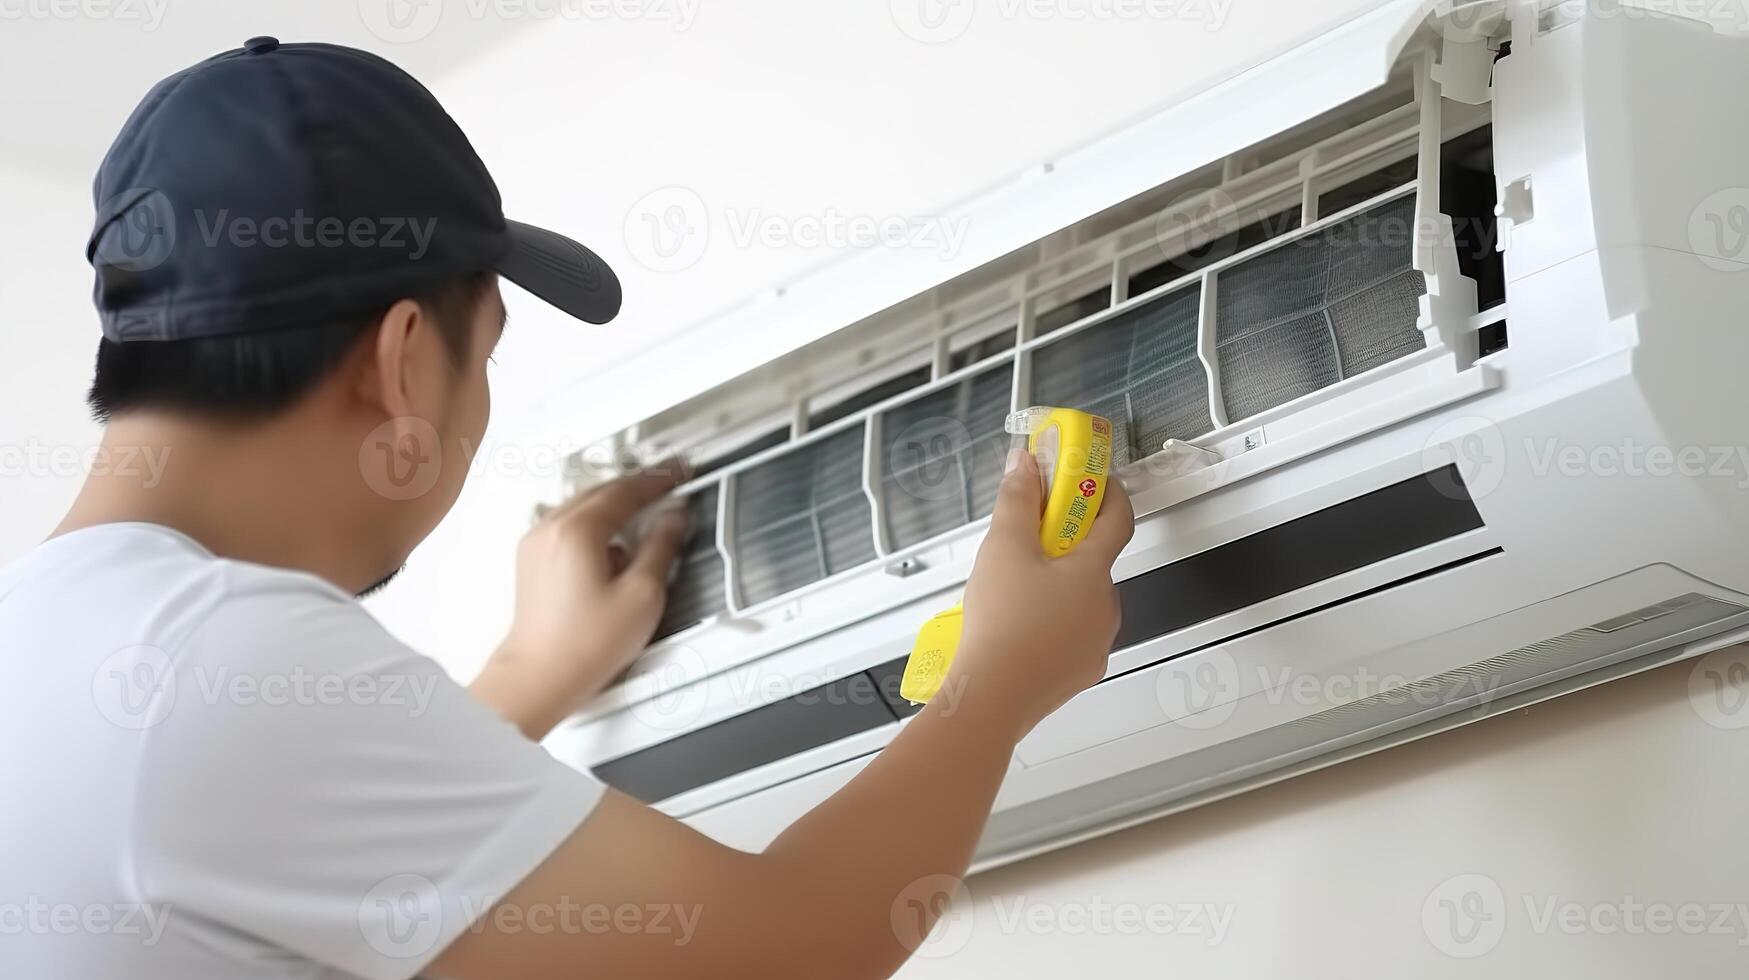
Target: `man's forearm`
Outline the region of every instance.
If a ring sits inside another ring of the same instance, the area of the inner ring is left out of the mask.
[[[594,670],[577,677],[576,671],[589,669],[587,665],[574,667],[564,676],[555,678],[553,670],[529,661],[508,647],[500,647],[488,660],[469,687],[472,694],[515,725],[528,739],[538,742],[582,703],[605,688],[612,678],[603,670]]]
[[[858,971],[846,975],[886,976],[902,963],[942,911],[943,891],[966,872],[1016,744],[1031,725],[991,691],[950,677],[950,687],[910,721],[894,740],[849,784],[794,823],[763,854],[787,880],[807,883],[797,905],[816,927],[811,937],[831,947],[818,950],[821,962]]]

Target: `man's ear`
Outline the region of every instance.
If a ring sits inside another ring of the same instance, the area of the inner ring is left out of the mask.
[[[362,361],[355,376],[359,396],[389,418],[428,415],[438,403],[439,393],[435,386],[444,368],[442,339],[424,310],[413,299],[400,299],[387,309],[372,334],[368,334],[358,353]]]

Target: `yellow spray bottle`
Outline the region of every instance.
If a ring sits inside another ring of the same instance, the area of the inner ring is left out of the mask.
[[[1058,557],[1068,552],[1086,536],[1097,514],[1106,489],[1111,461],[1112,426],[1109,420],[1070,408],[1033,407],[1009,415],[1004,428],[1037,459],[1045,502],[1039,540],[1047,556]],[[923,625],[907,661],[900,688],[901,696],[914,703],[926,703],[939,691],[959,646],[963,625],[963,606],[957,605],[932,617]]]

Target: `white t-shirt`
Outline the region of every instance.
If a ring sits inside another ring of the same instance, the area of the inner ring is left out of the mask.
[[[52,539],[0,571],[0,976],[6,980],[407,978],[416,974],[569,836],[602,797],[601,784],[559,763],[447,677],[439,666],[393,639],[351,596],[308,574],[216,558],[189,538],[158,525],[100,525]]]

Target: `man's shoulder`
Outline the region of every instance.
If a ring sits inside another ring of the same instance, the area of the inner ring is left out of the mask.
[[[117,524],[85,528],[48,541],[0,571],[0,601],[23,627],[54,633],[75,642],[85,633],[102,634],[105,642],[127,642],[162,649],[169,660],[223,660],[233,663],[294,651],[302,659],[321,659],[328,640],[344,638],[352,648],[371,641],[388,641],[387,635],[353,597],[310,573],[218,557],[178,531],[152,524]]]

